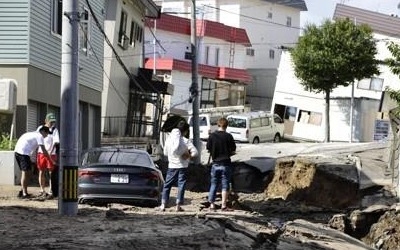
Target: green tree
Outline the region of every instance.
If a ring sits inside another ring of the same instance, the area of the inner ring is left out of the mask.
[[[356,80],[368,78],[379,73],[378,68],[378,61],[374,59],[377,51],[371,28],[366,25],[357,25],[352,21],[348,19],[342,19],[334,22],[329,20],[324,21],[320,28],[313,24],[306,25],[303,36],[299,38],[298,44],[291,51],[294,67],[295,74],[305,89],[316,93],[325,92],[325,141],[330,142],[329,106],[331,91],[338,86],[348,86]]]
[[[388,49],[391,53],[393,58],[389,58],[385,60],[385,64],[387,64],[393,74],[400,76],[400,46],[394,42],[390,42],[388,45]],[[386,87],[386,91],[388,92],[390,97],[400,105],[400,92],[390,88],[391,87]]]

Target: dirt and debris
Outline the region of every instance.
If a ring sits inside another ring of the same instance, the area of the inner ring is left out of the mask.
[[[201,183],[191,182],[185,196],[184,212],[176,212],[173,205],[176,189],[171,190],[171,206],[164,212],[157,211],[153,208],[130,205],[113,204],[107,207],[97,207],[79,204],[78,216],[63,216],[58,213],[58,203],[57,199],[45,200],[20,200],[16,198],[19,186],[0,186],[0,245],[2,249],[280,249],[284,250],[297,249],[398,249],[400,236],[400,217],[398,199],[394,196],[389,187],[383,186],[375,188],[369,184],[368,191],[360,190],[353,178],[357,170],[346,156],[333,160],[341,166],[328,164],[331,160],[320,156],[312,161],[308,158],[282,160],[273,177],[264,179],[267,183],[266,191],[246,193],[237,192],[231,195],[230,205],[236,210],[232,212],[208,211],[206,186],[203,179]],[[30,187],[29,191],[34,194],[39,193],[39,187]],[[200,168],[196,172],[206,173],[208,168]]]
[[[265,190],[266,196],[272,198],[281,198],[285,200],[302,202],[302,204],[328,208],[347,208],[356,206],[359,200],[359,190],[358,173],[357,168],[354,163],[337,158],[317,157],[298,157],[296,158],[283,158],[277,161],[272,181]]]

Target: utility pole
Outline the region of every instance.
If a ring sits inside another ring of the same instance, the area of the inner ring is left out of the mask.
[[[60,215],[77,215],[78,209],[77,189],[78,165],[79,165],[78,158],[78,100],[78,27],[79,19],[78,6],[79,0],[62,1],[63,14],[62,21],[62,41],[61,48],[62,52],[61,67],[61,114],[60,135],[60,152],[59,187],[60,193],[58,203]]]
[[[192,4],[191,33],[191,51],[192,73],[192,84],[189,90],[191,98],[193,114],[192,113],[193,129],[193,142],[199,153],[199,156],[195,158],[195,165],[199,165],[201,162],[201,151],[202,147],[200,139],[199,128],[199,106],[198,75],[197,51],[197,39],[196,16],[196,0],[192,0]]]
[[[352,143],[353,141],[353,124],[354,108],[354,80],[351,85],[352,88],[351,91],[350,110],[350,130],[349,143]]]
[[[351,85],[351,92],[350,109],[350,128],[349,143],[352,143],[353,141],[353,125],[354,107],[354,80]],[[355,17],[354,20],[354,25],[357,25],[357,22]]]

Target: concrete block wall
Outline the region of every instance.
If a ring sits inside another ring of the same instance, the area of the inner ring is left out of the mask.
[[[14,153],[14,151],[0,151],[0,184],[2,185],[6,184],[7,185],[19,185],[20,183],[21,172],[19,169],[18,165],[15,160]]]

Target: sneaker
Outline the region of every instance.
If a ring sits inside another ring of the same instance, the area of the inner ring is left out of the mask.
[[[48,194],[44,191],[42,191],[36,196],[41,197],[46,197]]]
[[[45,197],[47,198],[45,199],[53,199],[54,197],[52,193],[47,193]]]
[[[211,205],[209,208],[210,213],[211,212],[215,212],[216,210],[216,209],[215,205]]]
[[[23,196],[23,192],[21,189],[18,193],[17,197],[20,198]]]
[[[31,195],[29,194],[25,194],[27,195],[22,195],[22,196],[18,198],[22,199],[30,199],[31,197]]]
[[[155,208],[156,211],[165,212],[165,207],[164,206],[160,206]]]

